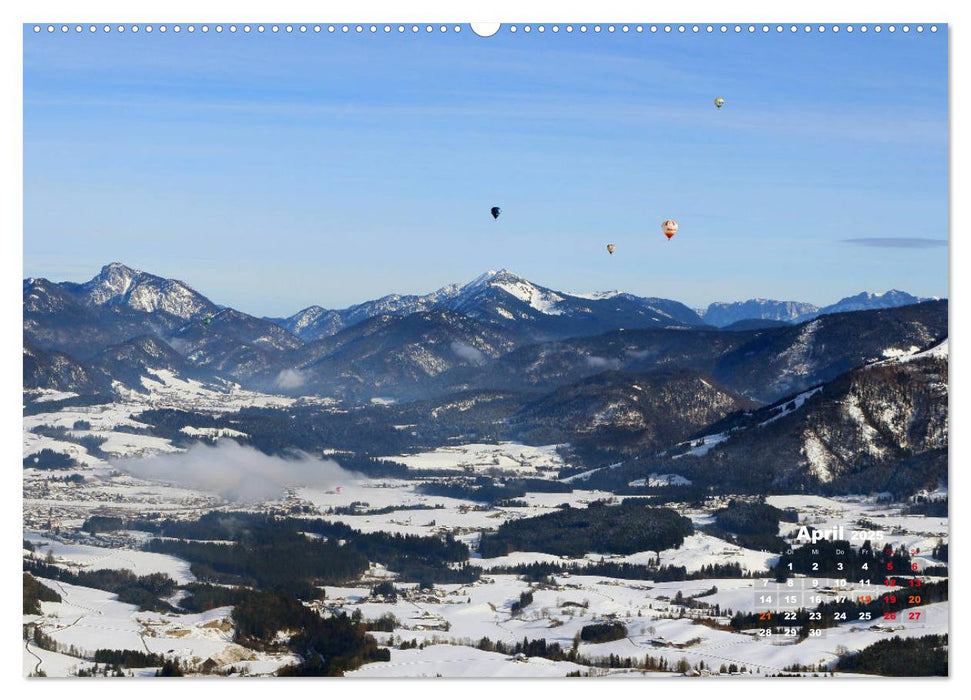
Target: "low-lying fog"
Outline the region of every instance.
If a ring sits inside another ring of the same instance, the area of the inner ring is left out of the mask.
[[[166,482],[189,489],[215,494],[228,501],[244,503],[276,499],[283,496],[288,488],[307,487],[332,488],[353,483],[360,475],[344,469],[335,461],[316,458],[305,453],[297,453],[291,458],[266,455],[258,450],[223,438],[215,445],[196,443],[184,452],[162,454],[114,461],[113,466],[141,479]]]

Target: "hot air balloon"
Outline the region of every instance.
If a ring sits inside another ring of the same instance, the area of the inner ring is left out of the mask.
[[[610,243],[606,246],[608,253],[612,255],[614,252],[616,247],[615,244]]]
[[[497,219],[501,212],[501,211],[500,207],[496,206],[495,206],[490,209],[490,212],[494,219]]]
[[[721,109],[725,101],[722,97],[718,97],[714,99],[714,103],[716,107],[716,108]]]
[[[665,220],[662,224],[662,230],[665,236],[670,240],[677,232],[679,228],[677,222],[673,220]]]
[[[211,316],[207,316],[203,321],[205,325],[210,325],[212,319]]]

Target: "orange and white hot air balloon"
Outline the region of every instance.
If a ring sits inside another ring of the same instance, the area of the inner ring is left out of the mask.
[[[608,253],[612,255],[614,252],[616,247],[615,244],[610,243],[606,246]]]
[[[662,224],[662,231],[669,241],[677,232],[679,227],[676,221],[672,220],[665,220]]]

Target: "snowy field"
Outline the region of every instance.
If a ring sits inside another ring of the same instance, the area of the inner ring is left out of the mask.
[[[438,677],[449,678],[540,678],[563,677],[572,671],[585,671],[585,667],[565,661],[556,662],[536,657],[520,660],[516,660],[502,654],[480,650],[465,646],[431,645],[423,649],[391,650],[391,661],[369,664],[346,675],[350,677],[371,678],[397,678],[401,677],[422,678]]]
[[[139,611],[136,606],[119,602],[116,595],[95,589],[39,578],[42,583],[59,593],[63,601],[59,603],[43,602],[41,616],[24,616],[24,622],[34,622],[61,647],[83,656],[90,656],[98,649],[128,649],[159,654],[197,666],[209,661],[217,670],[232,667],[249,671],[253,675],[270,674],[278,668],[296,660],[290,655],[261,654],[235,644],[232,640],[231,608],[217,608],[197,615],[177,615]],[[92,665],[68,654],[42,651],[32,644],[24,645],[24,666],[27,673],[43,670],[48,676],[62,676]]]
[[[146,533],[122,531],[94,537],[78,530],[90,515],[138,516],[150,512],[173,518],[195,518],[216,508],[295,508],[301,516],[342,522],[357,530],[429,536],[451,534],[473,549],[468,563],[482,570],[476,583],[441,585],[425,592],[376,561],[360,583],[326,588],[326,598],[313,604],[324,614],[359,612],[366,621],[392,614],[398,622],[394,632],[374,632],[377,641],[390,649],[391,661],[368,664],[348,675],[365,677],[561,677],[578,671],[598,675],[645,675],[638,671],[594,667],[539,658],[520,659],[474,647],[483,638],[508,645],[540,638],[570,651],[581,628],[594,622],[619,621],[626,626],[627,636],[617,641],[576,646],[581,659],[649,656],[713,667],[733,663],[754,674],[771,675],[792,664],[832,664],[839,651],[859,649],[887,637],[945,633],[948,628],[948,604],[923,605],[920,622],[889,625],[851,621],[799,642],[725,630],[731,612],[757,612],[760,587],[775,583],[759,578],[658,582],[576,574],[555,575],[542,585],[497,570],[538,561],[580,567],[599,562],[682,566],[693,573],[710,564],[737,563],[745,573],[772,569],[778,554],[743,548],[697,529],[712,524],[714,511],[725,503],[713,500],[703,507],[676,505],[697,527],[680,548],[623,555],[593,552],[577,559],[540,552],[520,552],[484,559],[476,551],[481,533],[495,530],[504,522],[551,513],[566,504],[575,509],[613,497],[612,493],[582,488],[591,471],[563,480],[573,488],[569,493],[526,492],[510,508],[421,493],[423,483],[461,475],[555,478],[565,464],[555,445],[533,446],[514,443],[453,445],[417,454],[388,457],[421,472],[414,478],[351,478],[338,487],[294,487],[276,500],[244,505],[182,486],[139,479],[115,468],[114,459],[179,451],[168,440],[130,432],[147,428],[132,417],[150,407],[186,408],[222,413],[253,405],[285,406],[294,400],[230,388],[221,390],[161,374],[145,383],[149,391],[112,404],[69,408],[24,417],[24,455],[48,448],[72,455],[80,466],[57,473],[24,468],[24,538],[35,548],[35,555],[73,570],[128,569],[139,575],[164,572],[182,586],[194,580],[188,563],[172,556],[140,551]],[[24,616],[24,623],[36,624],[58,644],[58,652],[23,643],[23,674],[72,675],[93,665],[82,658],[101,648],[140,650],[223,672],[231,668],[249,675],[271,674],[296,658],[253,651],[233,642],[232,609],[220,608],[197,615],[140,611],[108,592],[41,579],[63,597],[60,603],[42,603],[42,616]],[[789,495],[768,497],[768,504],[797,512],[799,523],[781,523],[779,534],[790,539],[804,525],[876,532],[887,542],[921,550],[915,559],[920,567],[943,564],[931,555],[936,544],[948,541],[948,519],[905,514],[904,507],[867,496],[836,498]],[[187,437],[241,439],[237,431],[188,426],[181,431]],[[401,593],[395,602],[370,596],[372,581],[390,578]],[[658,472],[635,481],[632,485],[686,484],[679,474]],[[828,587],[818,593],[824,600],[884,590],[850,585],[839,591]],[[103,438],[108,460],[92,455],[74,440],[87,436]],[[682,447],[700,453],[729,436],[717,433]],[[692,598],[719,609],[719,614],[676,606],[675,599]],[[31,431],[40,426],[63,427],[68,437],[47,437]],[[513,606],[527,590],[534,600],[517,613]],[[32,398],[48,402],[70,397],[48,392]],[[50,479],[76,474],[85,477],[81,484]],[[890,353],[888,362],[906,361],[909,356]],[[136,669],[133,675],[152,675],[155,669]],[[944,499],[945,487],[926,496]],[[398,648],[413,640],[423,648]]]
[[[851,622],[824,630],[822,637],[793,642],[780,637],[775,641],[750,633],[734,633],[701,624],[690,615],[683,617],[671,602],[679,592],[684,596],[700,595],[714,587],[719,591],[699,599],[737,612],[757,611],[756,594],[762,580],[719,579],[700,581],[654,583],[585,576],[555,577],[556,586],[534,587],[512,576],[488,576],[473,584],[436,587],[434,594],[393,603],[366,601],[367,589],[328,589],[328,598],[350,613],[359,608],[366,620],[390,613],[401,623],[392,636],[395,642],[417,640],[425,650],[393,651],[392,662],[365,666],[360,675],[514,676],[522,674],[522,667],[507,658],[453,645],[473,645],[483,637],[511,644],[526,638],[558,643],[568,651],[581,627],[595,621],[620,620],[629,632],[623,640],[598,644],[579,644],[578,652],[590,660],[611,655],[664,658],[673,665],[683,658],[693,665],[701,661],[716,668],[723,664],[745,665],[757,674],[772,675],[793,664],[830,664],[837,658],[837,648],[860,649],[881,639],[946,633],[949,609],[945,603],[922,606],[922,621],[888,626],[873,622]],[[518,615],[510,607],[526,589],[532,589],[534,602]],[[480,661],[486,665],[473,671],[452,668],[450,664],[457,659]],[[839,593],[852,596],[863,590],[850,586]],[[556,669],[559,676],[572,669],[564,665]],[[832,600],[836,592],[824,593],[824,597]]]
[[[384,458],[402,463],[413,469],[458,472],[487,473],[499,473],[523,476],[541,476],[545,473],[555,473],[564,466],[563,458],[556,452],[558,445],[532,446],[511,442],[502,442],[498,444],[468,444],[442,447],[432,451],[418,454],[389,456]]]
[[[695,572],[711,564],[738,563],[744,571],[754,572],[765,571],[774,566],[778,559],[777,555],[744,548],[702,533],[697,533],[687,537],[680,548],[657,551],[647,551],[626,555],[618,555],[591,553],[581,558],[572,558],[537,552],[517,552],[495,558],[472,558],[470,563],[488,570],[502,567],[539,562],[548,562],[576,566],[599,562],[625,563],[646,565],[659,555],[662,565],[683,566],[689,572]]]
[[[24,539],[30,542],[35,548],[35,555],[44,559],[49,551],[57,565],[69,567],[74,570],[81,569],[89,570],[110,569],[116,570],[125,569],[132,571],[137,577],[155,573],[162,573],[167,575],[179,585],[196,581],[191,573],[187,562],[169,555],[130,549],[109,548],[80,544],[64,543],[44,537],[36,533],[24,533]]]

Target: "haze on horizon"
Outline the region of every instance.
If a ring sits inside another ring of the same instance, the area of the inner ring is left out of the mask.
[[[24,28],[24,276],[83,282],[111,260],[185,282],[216,302],[259,315],[288,315],[313,304],[336,309],[392,293],[422,293],[473,279],[487,269],[506,268],[538,284],[566,292],[618,290],[679,300],[691,306],[759,297],[827,304],[861,291],[904,290],[920,296],[947,296],[947,33],[860,35],[507,34],[484,39],[468,32],[411,36],[35,34]],[[664,218],[678,219],[681,231],[669,244],[659,230]],[[488,213],[493,204],[504,210],[496,222]],[[720,111],[711,104],[716,95],[727,101]]]

